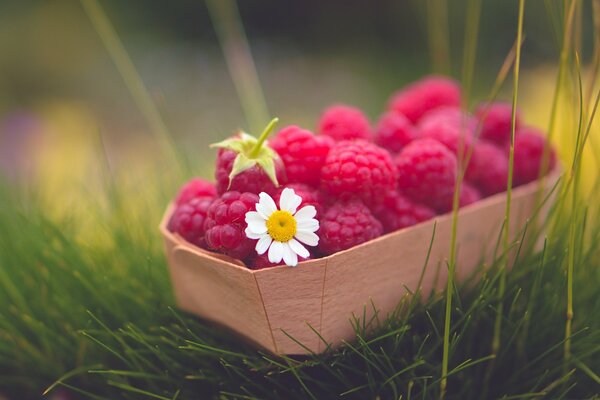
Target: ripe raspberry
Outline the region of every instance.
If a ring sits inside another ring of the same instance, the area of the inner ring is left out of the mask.
[[[291,183],[293,184],[288,184],[279,188],[276,193],[273,198],[278,205],[281,193],[285,188],[290,188],[294,190],[295,194],[302,198],[302,202],[298,208],[298,210],[303,207],[309,205],[314,206],[317,212],[316,217],[318,220],[323,214],[323,201],[322,196],[319,190],[305,184],[297,183]]]
[[[208,197],[212,198],[216,197],[216,189],[214,184],[200,178],[193,178],[185,184],[181,188],[176,198],[176,205],[181,205],[181,204],[189,202],[191,199],[199,197]]]
[[[280,131],[269,144],[278,153],[284,164],[288,181],[292,183],[303,183],[318,187],[320,180],[321,169],[330,150],[333,145],[333,139],[327,136],[316,136],[311,132],[296,126],[288,126]]]
[[[360,200],[352,200],[348,202],[340,202],[336,203],[326,211],[324,216],[320,219],[319,238],[319,249],[323,254],[328,255],[347,249],[375,238],[383,234],[383,229],[382,224],[373,216],[368,208]]]
[[[283,260],[279,263],[275,264],[270,262],[268,258],[268,254],[267,253],[260,255],[255,255],[245,262],[249,269],[254,270],[258,270],[272,267],[285,266],[285,262]],[[311,258],[305,259],[298,256],[299,262],[307,260]]]
[[[255,242],[247,238],[244,232],[246,227],[245,218],[245,214],[249,211],[255,210],[255,204],[259,201],[259,197],[253,193],[242,193],[235,191],[231,191],[225,193],[211,204],[209,208],[204,226],[205,230],[205,238],[209,248],[238,259],[244,259],[251,253],[254,248]]]
[[[458,107],[460,104],[460,99],[461,95],[458,83],[450,79],[439,76],[430,76],[422,79],[407,86],[401,90],[393,94],[388,104],[388,110],[398,112],[404,114],[411,122],[416,123],[429,111],[444,106],[451,106]]]
[[[472,133],[477,129],[477,119],[468,113],[463,111],[459,107],[443,106],[427,112],[419,121],[418,126],[421,129],[426,129],[428,124],[436,124],[441,120],[456,126],[462,127],[462,126],[466,127],[466,130]]]
[[[480,136],[482,139],[486,139],[501,145],[503,145],[510,140],[511,131],[512,105],[505,102],[495,102],[490,105],[488,109],[485,103],[481,105],[476,109],[476,114],[478,118],[482,119],[482,124]],[[516,129],[518,129],[520,125],[520,116],[517,109],[516,122]],[[487,115],[485,113],[487,108]]]
[[[383,205],[378,207],[374,214],[382,224],[386,233],[392,232],[403,228],[411,226],[434,217],[436,213],[431,209],[423,205],[414,203],[397,191],[393,191],[387,193]]]
[[[478,201],[482,198],[479,190],[477,188],[466,182],[462,182],[461,186],[461,190],[459,200],[459,206],[462,207],[469,205]]]
[[[325,193],[343,200],[355,197],[360,198],[369,208],[382,203],[386,192],[396,189],[396,169],[389,153],[376,145],[362,140],[354,141],[343,141],[336,144],[331,150],[322,169],[321,180],[321,186]]]
[[[397,153],[405,146],[413,140],[420,136],[420,132],[403,114],[392,112],[384,113],[379,120],[374,132],[374,142],[378,145],[393,153]]]
[[[457,170],[457,161],[454,154],[439,142],[432,139],[425,138],[416,140],[403,149],[401,153],[394,159],[398,170],[398,189],[405,194],[414,202],[421,203],[441,212],[447,211],[448,204],[452,204],[452,200]]]
[[[462,146],[463,161],[465,158],[469,150],[473,145],[473,141],[472,132],[466,127],[461,127],[461,123],[456,123],[442,119],[428,121],[428,123],[423,125],[421,132],[423,138],[428,138],[433,139],[443,144],[457,156],[458,156],[460,147]]]
[[[361,110],[357,108],[341,104],[331,106],[324,111],[320,118],[318,125],[318,130],[320,135],[327,135],[337,141],[356,139],[369,139],[371,132],[370,122]]]
[[[496,193],[504,192],[507,186],[508,170],[508,159],[506,154],[499,148],[490,142],[485,140],[480,140],[475,146],[465,174],[465,179],[480,189],[482,196],[489,196]]]
[[[258,194],[261,192],[265,192],[269,194],[273,194],[277,188],[274,183],[263,169],[258,164],[238,174],[230,180],[229,176],[232,170],[235,160],[238,155],[235,151],[224,149],[220,149],[218,153],[215,173],[217,193],[221,195],[228,191],[248,192]],[[286,176],[283,164],[279,158],[274,159],[276,174],[279,185],[286,183]]]
[[[172,232],[178,234],[187,241],[199,247],[206,248],[205,233],[204,225],[207,215],[209,207],[214,199],[210,197],[195,197],[186,202],[179,204],[172,215],[167,228]]]
[[[518,186],[538,179],[543,160],[544,146],[552,146],[547,143],[546,139],[541,131],[532,127],[526,127],[521,129],[515,138],[514,149],[514,177],[513,186]],[[548,151],[547,171],[551,171],[554,167],[556,163],[556,155],[554,149],[550,147]]]

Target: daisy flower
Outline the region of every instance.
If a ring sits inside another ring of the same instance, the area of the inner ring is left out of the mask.
[[[307,258],[311,255],[304,245],[315,246],[319,243],[319,238],[315,233],[319,228],[319,222],[315,219],[316,211],[315,206],[306,206],[297,211],[303,199],[290,188],[285,188],[281,194],[278,208],[272,197],[263,192],[259,194],[259,201],[256,205],[256,211],[246,212],[245,219],[247,226],[245,232],[247,237],[258,241],[255,248],[258,254],[261,255],[268,251],[268,258],[270,262],[275,264],[284,261],[287,266],[296,266],[298,262],[298,257]]]

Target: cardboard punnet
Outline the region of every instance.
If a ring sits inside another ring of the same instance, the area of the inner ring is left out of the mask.
[[[167,225],[173,210],[172,204],[166,211],[160,226],[164,239],[168,264],[177,303],[181,309],[224,326],[271,352],[279,354],[302,354],[323,352],[327,347],[323,340],[335,347],[355,336],[351,321],[352,315],[369,318],[373,315],[375,306],[381,318],[394,310],[408,290],[415,293],[422,273],[421,293],[425,294],[442,289],[446,285],[447,273],[446,262],[450,253],[452,214],[440,215],[431,220],[386,235],[333,255],[300,263],[296,268],[284,267],[250,270],[237,260],[201,249],[168,231]],[[483,262],[491,260],[503,225],[506,205],[505,193],[500,193],[459,209],[457,237],[457,281],[465,280]],[[512,237],[516,238],[523,232],[528,220],[536,213],[537,203],[552,193],[561,172],[557,169],[543,179],[544,185],[534,182],[513,189],[510,230]],[[537,221],[543,221],[549,210],[552,201],[546,201],[537,212]],[[428,253],[429,261],[423,271]]]

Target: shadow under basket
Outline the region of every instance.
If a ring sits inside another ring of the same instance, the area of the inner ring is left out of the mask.
[[[433,219],[383,236],[347,250],[322,258],[302,262],[296,267],[276,267],[253,271],[247,268],[237,260],[201,249],[168,231],[167,225],[173,211],[173,204],[166,211],[160,226],[164,239],[168,264],[178,306],[184,310],[224,326],[272,353],[295,355],[324,352],[329,346],[335,347],[354,338],[353,316],[370,320],[376,307],[380,319],[395,310],[401,299],[409,293],[415,293],[421,280],[421,293],[426,295],[445,288],[452,226],[452,214],[439,215]],[[500,193],[460,209],[458,214],[456,280],[460,282],[475,272],[482,263],[489,262],[502,251],[498,244],[505,214],[506,194]],[[511,238],[520,240],[529,219],[535,216],[538,225],[546,219],[560,174],[558,167],[541,182],[533,182],[513,189],[510,226]]]

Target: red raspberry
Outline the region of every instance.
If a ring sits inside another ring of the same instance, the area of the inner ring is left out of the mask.
[[[294,183],[303,183],[315,186],[319,185],[321,169],[330,150],[333,145],[333,139],[327,136],[316,136],[311,132],[296,126],[288,126],[280,131],[269,144],[280,156],[284,164],[288,181]]]
[[[345,105],[334,105],[327,108],[321,116],[318,125],[318,130],[320,135],[327,135],[337,141],[356,139],[369,139],[371,133],[371,129],[369,121],[362,111],[357,108]]]
[[[199,197],[208,197],[212,198],[216,197],[216,189],[214,184],[210,182],[200,178],[193,178],[185,184],[181,188],[176,198],[176,205],[178,205],[189,202],[191,199]]]
[[[452,201],[457,170],[457,161],[454,154],[438,141],[431,139],[425,138],[415,140],[402,150],[395,160],[398,171],[398,185],[400,192],[406,194],[412,201],[424,204],[438,211],[445,212]]]
[[[545,146],[551,146],[547,142],[542,131],[532,127],[526,127],[521,129],[515,138],[514,147],[514,177],[513,186],[518,186],[538,179],[542,165],[542,159]],[[554,167],[556,163],[556,155],[554,149],[550,147],[548,151],[547,171],[551,171]]]
[[[249,269],[254,270],[258,270],[272,267],[285,266],[285,262],[282,260],[280,263],[276,264],[271,263],[268,258],[268,252],[261,255],[256,255],[250,258],[246,263]],[[299,262],[305,261],[311,258],[306,259],[298,257]]]
[[[323,254],[328,255],[344,250],[368,241],[380,236],[383,232],[382,224],[372,215],[369,209],[360,201],[356,199],[348,202],[340,202],[336,203],[326,211],[324,216],[320,219],[319,238],[319,249]]]
[[[438,119],[436,120],[431,120],[426,124],[423,125],[421,130],[423,138],[428,138],[436,140],[444,145],[456,155],[458,156],[460,146],[462,146],[463,161],[465,158],[469,150],[473,145],[473,140],[472,133],[466,126],[461,128],[461,122],[457,123],[442,119]]]
[[[510,140],[512,119],[512,105],[505,102],[496,102],[491,104],[488,109],[487,104],[482,104],[477,108],[476,113],[477,117],[482,119],[480,138],[489,140],[502,146]],[[516,128],[518,129],[520,125],[520,116],[517,109],[516,122]]]
[[[386,233],[392,232],[403,228],[411,226],[434,217],[436,213],[431,209],[423,205],[414,203],[404,196],[396,191],[392,191],[387,194],[382,206],[378,207],[374,214],[382,224]]]
[[[461,191],[459,199],[459,206],[462,207],[469,205],[478,201],[481,199],[481,195],[478,189],[470,184],[466,182],[462,182],[461,187]]]
[[[397,153],[405,146],[413,140],[420,136],[420,132],[403,114],[392,112],[387,112],[380,118],[374,132],[374,142],[378,145],[393,153]]]
[[[461,94],[459,84],[453,80],[439,76],[430,76],[422,79],[407,86],[401,90],[393,94],[388,104],[388,110],[398,112],[404,114],[411,122],[416,123],[429,111],[444,106],[450,106],[459,107]]]
[[[261,192],[265,192],[269,194],[273,194],[277,188],[262,168],[258,164],[238,174],[230,181],[229,176],[232,170],[234,161],[238,155],[235,151],[224,149],[220,149],[218,153],[215,173],[217,193],[221,195],[228,191],[233,191],[246,192],[258,194]],[[282,161],[278,157],[275,161],[276,174],[279,185],[285,184],[286,180],[285,170]]]
[[[490,142],[485,140],[480,140],[475,146],[465,174],[465,179],[479,188],[483,196],[489,196],[496,193],[504,192],[507,186],[508,172],[508,159],[506,154],[499,148]]]
[[[302,198],[302,202],[298,208],[298,210],[303,207],[310,205],[314,206],[317,212],[316,216],[317,220],[318,218],[323,215],[323,201],[322,196],[319,190],[307,185],[299,183],[291,183],[293,184],[288,184],[279,188],[276,193],[274,197],[273,197],[277,205],[279,202],[280,196],[283,189],[288,188],[294,189],[295,194]]]
[[[390,155],[387,151],[369,142],[361,140],[343,141],[336,144],[331,150],[322,169],[321,180],[321,186],[325,193],[343,200],[355,197],[359,198],[369,207],[376,206],[382,202],[386,193],[396,188],[396,170]]]
[[[477,120],[470,114],[457,107],[443,106],[428,112],[419,120],[418,127],[421,129],[426,128],[428,124],[437,123],[441,120],[459,127],[465,126],[468,132],[474,133],[477,127]]]
[[[255,204],[259,202],[259,197],[253,193],[242,193],[234,191],[224,193],[224,194],[210,205],[204,226],[205,230],[205,238],[209,248],[238,259],[243,259],[250,255],[254,248],[255,241],[247,238],[244,231],[246,227],[245,214],[249,211],[255,210]]]
[[[207,216],[208,210],[213,201],[213,198],[207,197],[197,197],[178,205],[171,217],[167,228],[172,232],[177,233],[187,241],[197,246],[204,248],[206,247],[204,223]]]

